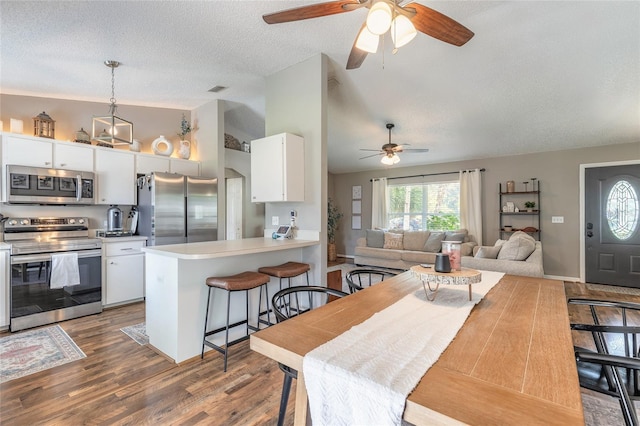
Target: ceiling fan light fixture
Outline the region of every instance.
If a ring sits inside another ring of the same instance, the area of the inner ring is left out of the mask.
[[[392,9],[386,0],[379,0],[374,3],[369,12],[366,21],[367,27],[372,34],[379,35],[386,33],[390,28],[392,20]]]
[[[399,156],[395,153],[390,153],[392,154],[387,154],[383,156],[380,160],[382,164],[391,166],[400,162],[400,160]]]
[[[391,35],[395,48],[399,48],[405,45],[415,38],[417,32],[413,24],[410,19],[403,15],[397,15],[393,21],[391,27]]]
[[[372,33],[364,26],[358,36],[356,43],[356,47],[361,50],[370,53],[376,53],[378,48],[379,40],[379,36]]]

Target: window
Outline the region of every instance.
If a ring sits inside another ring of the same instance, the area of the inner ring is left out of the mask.
[[[454,181],[388,185],[389,199],[387,205],[387,216],[389,228],[393,228],[409,230],[452,230],[459,229],[460,221],[460,185],[458,180]]]
[[[612,188],[608,196],[606,206],[606,211],[608,224],[613,234],[620,240],[626,240],[632,236],[638,224],[638,217],[640,214],[639,204],[637,195],[632,186],[628,181],[622,180],[616,183]]]

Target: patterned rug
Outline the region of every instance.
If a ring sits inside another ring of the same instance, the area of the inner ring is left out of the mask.
[[[140,345],[144,345],[148,344],[149,340],[148,336],[146,334],[146,326],[145,322],[134,325],[125,327],[120,330]]]
[[[0,338],[0,384],[15,379],[87,357],[59,325],[49,327],[21,332]]]

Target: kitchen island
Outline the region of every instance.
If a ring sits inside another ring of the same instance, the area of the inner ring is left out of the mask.
[[[145,254],[146,313],[146,332],[149,337],[149,344],[179,364],[201,354],[208,289],[205,283],[206,277],[231,275],[246,271],[255,271],[262,266],[275,265],[289,261],[310,263],[310,283],[320,283],[320,242],[313,240],[276,240],[269,238],[250,238],[237,240],[192,243],[147,247],[142,249]],[[226,321],[226,292],[215,290],[212,297],[209,319],[209,329],[223,326]],[[236,292],[231,295],[231,323],[245,319],[244,292]],[[256,321],[259,290],[250,291],[250,320]],[[230,330],[230,340],[244,334],[244,326]],[[272,279],[269,285],[270,297],[279,289],[277,279]],[[224,343],[224,332],[212,339],[217,344]],[[233,363],[233,350],[228,361]],[[299,283],[294,279],[292,285]]]

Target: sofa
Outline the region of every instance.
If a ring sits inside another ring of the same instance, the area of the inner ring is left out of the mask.
[[[421,263],[434,264],[436,256],[441,250],[442,241],[461,241],[461,267],[492,271],[521,276],[543,277],[542,246],[540,241],[536,241],[529,235],[520,231],[516,232],[507,240],[497,240],[493,246],[478,246],[473,237],[469,235],[465,229],[454,231],[441,232],[388,230],[366,230],[366,236],[358,239],[354,254],[354,264],[404,270]]]
[[[385,268],[406,270],[415,265],[423,263],[434,264],[437,253],[441,251],[442,241],[456,241],[461,243],[461,256],[471,256],[474,248],[477,244],[474,238],[465,229],[454,231],[433,232],[429,231],[379,230],[365,230],[365,237],[358,238],[354,252],[354,264],[359,265],[367,265]]]
[[[519,231],[513,234],[508,240],[497,240],[494,246],[476,246],[473,250],[473,256],[463,256],[461,259],[461,265],[468,268],[500,272],[513,275],[537,277],[543,277],[544,273],[543,262],[542,244],[526,233]]]

